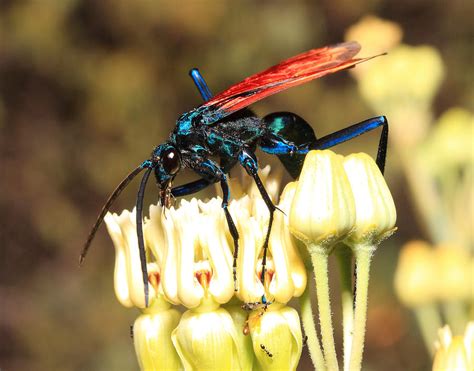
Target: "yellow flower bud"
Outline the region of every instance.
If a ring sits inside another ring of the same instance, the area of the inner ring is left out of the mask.
[[[428,46],[421,46],[413,47],[402,44],[392,49],[388,55],[379,58],[375,61],[367,64],[360,75],[356,75],[359,82],[358,86],[361,94],[376,112],[382,112],[390,118],[391,126],[391,137],[401,150],[406,150],[404,146],[412,146],[420,143],[426,136],[431,120],[431,104],[444,76],[444,71],[441,56],[437,50]],[[406,135],[408,130],[411,135]]]
[[[352,230],[355,220],[355,205],[350,185],[343,167],[343,157],[328,150],[322,151],[318,150],[309,152],[305,160],[290,211],[289,221],[290,231],[307,245],[310,249],[315,247],[327,249],[329,253],[335,243],[342,239]]]
[[[172,340],[178,354],[185,368],[191,370],[228,370],[241,369],[241,350],[238,346],[237,331],[230,315],[225,309],[217,307],[217,305],[213,308],[206,308],[206,311],[190,310],[184,313],[178,325],[172,334]]]
[[[462,108],[456,107],[448,110],[440,117],[423,146],[421,153],[423,157],[424,162],[432,174],[440,176],[451,170],[456,171],[459,167],[466,166],[472,166],[474,157],[473,148],[474,116],[472,113]],[[450,172],[447,176],[452,176]]]
[[[403,36],[403,32],[401,28],[397,23],[382,19],[372,15],[367,15],[348,29],[345,35],[345,40],[348,41],[356,40],[361,44],[364,55],[375,55],[387,52],[395,46],[399,44]],[[350,72],[358,75],[364,73],[364,67],[368,67],[366,65],[362,64]],[[375,60],[370,63],[377,63],[379,60]]]
[[[261,368],[267,370],[296,370],[302,351],[302,337],[300,321],[297,311],[295,309],[275,303],[268,306],[266,310],[258,309],[252,312],[248,320],[253,347],[256,358]]]
[[[171,340],[171,333],[177,327],[181,315],[177,310],[170,308],[170,305],[163,300],[159,301],[157,300],[141,315],[136,320],[133,327],[133,336],[136,354],[141,370],[177,370],[182,368],[181,362]]]
[[[392,104],[395,102],[413,104],[421,104],[425,106],[432,100],[442,80],[444,74],[442,61],[438,51],[432,47],[426,46],[413,47],[405,45],[400,45],[392,50],[389,56],[379,59],[378,63],[374,63],[371,70],[364,74],[359,81],[362,94],[367,100],[375,106],[380,106],[380,104]]]
[[[471,322],[467,325],[464,337],[460,336],[452,336],[449,326],[445,326],[438,331],[439,338],[435,343],[437,350],[433,364],[433,371],[449,371],[470,370],[474,369],[474,322]]]
[[[437,295],[439,299],[443,301],[466,300],[472,295],[473,271],[471,270],[469,253],[459,246],[447,244],[440,244],[433,250],[436,267],[436,277]]]
[[[410,307],[414,307],[434,302],[437,288],[437,268],[433,250],[426,242],[420,241],[411,241],[403,246],[401,250],[395,276],[395,286],[396,292],[400,300],[406,305]]]
[[[241,364],[242,370],[252,370],[254,362],[254,357],[251,338],[247,332],[248,326],[248,312],[242,309],[241,305],[230,305],[225,307],[228,312],[232,318],[236,329],[237,338],[236,339],[239,349],[241,349]]]
[[[396,229],[394,226],[396,221],[396,211],[393,199],[384,178],[374,160],[368,155],[364,153],[360,153],[350,155],[344,159],[344,168],[350,183],[355,202],[356,216],[354,228],[345,241],[350,245],[376,245],[386,238],[393,234]]]

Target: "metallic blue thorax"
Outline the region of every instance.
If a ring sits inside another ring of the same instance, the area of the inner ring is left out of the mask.
[[[250,111],[245,110],[237,115],[231,115],[219,121],[209,124],[203,123],[203,113],[199,110],[194,110],[182,115],[178,120],[175,128],[170,137],[170,142],[176,145],[186,161],[187,155],[200,154],[204,154],[218,157],[226,161],[233,159],[237,159],[239,154],[244,147],[255,149],[261,136],[265,133],[264,127],[262,127],[261,120],[255,116]]]

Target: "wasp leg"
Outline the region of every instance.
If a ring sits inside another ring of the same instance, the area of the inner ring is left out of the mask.
[[[388,141],[388,122],[385,116],[378,116],[353,125],[318,139],[310,131],[307,123],[297,115],[290,113],[283,112],[269,115],[264,118],[265,124],[269,131],[262,140],[260,145],[263,151],[277,155],[290,173],[295,178],[299,175],[303,164],[304,154],[313,149],[327,149],[349,140],[382,126],[382,130],[379,142],[376,163],[383,174],[384,171]],[[313,136],[313,140],[307,141]]]
[[[144,174],[143,178],[142,178],[137,196],[136,207],[136,227],[138,244],[142,273],[142,277],[144,286],[145,300],[145,307],[148,307],[149,297],[148,274],[147,270],[146,255],[144,238],[143,231],[143,202],[146,184],[148,181],[152,168],[148,168]]]
[[[197,156],[192,159],[192,169],[202,176],[204,180],[208,182],[207,185],[215,183],[219,181],[220,183],[223,194],[223,200],[221,205],[224,211],[229,230],[234,242],[233,265],[233,270],[234,290],[237,291],[237,269],[238,247],[239,233],[228,209],[228,205],[230,197],[230,191],[228,186],[227,177],[223,170],[214,161]],[[199,181],[193,182],[198,183]]]
[[[385,116],[378,116],[353,125],[318,139],[313,143],[311,144],[310,149],[324,149],[329,148],[352,139],[360,135],[370,131],[378,127],[382,126],[382,131],[379,142],[376,162],[383,175],[384,171],[386,158],[388,139],[388,122]]]
[[[249,175],[252,176],[261,195],[269,211],[269,223],[263,247],[262,267],[261,282],[264,287],[265,281],[266,261],[267,255],[268,245],[271,229],[273,222],[273,217],[274,213],[277,208],[273,203],[258,175],[258,165],[257,160],[255,156],[248,148],[244,148],[239,155],[239,161]],[[262,303],[266,304],[266,299],[264,294],[262,297]]]
[[[205,179],[203,178],[186,184],[175,187],[171,189],[171,195],[175,197],[179,197],[188,195],[196,193],[201,190],[218,181],[220,181],[217,179],[213,180]]]
[[[230,196],[230,193],[226,177],[221,180],[221,186],[223,193],[223,198],[222,207],[224,210],[228,226],[232,237],[234,242],[233,265],[233,271],[234,291],[238,291],[237,278],[237,269],[238,249],[238,245],[239,235],[237,229],[228,209],[228,204]]]
[[[189,74],[196,86],[201,96],[204,100],[205,101],[207,101],[212,98],[212,94],[206,82],[200,72],[197,68],[194,68],[189,71]]]

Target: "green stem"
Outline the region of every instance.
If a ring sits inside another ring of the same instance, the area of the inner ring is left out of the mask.
[[[300,303],[300,308],[302,321],[305,334],[307,337],[307,344],[310,356],[314,366],[316,370],[320,371],[325,371],[326,367],[325,362],[317,334],[314,320],[309,288],[310,284],[309,281],[302,295],[299,299]]]
[[[440,314],[438,310],[434,304],[429,304],[414,308],[414,310],[416,317],[426,348],[431,356],[434,356],[435,351],[434,346],[434,342],[437,338],[437,333],[438,329],[442,327],[442,322]]]
[[[429,176],[423,166],[419,164],[419,160],[413,154],[413,149],[401,148],[399,152],[401,162],[403,165],[412,198],[416,206],[418,214],[421,216],[420,221],[423,225],[434,242],[439,242],[448,240],[449,234],[446,228],[447,223],[444,211],[441,204],[440,196],[436,189],[434,182]]]
[[[321,329],[322,341],[327,368],[331,371],[339,370],[335,348],[331,312],[329,292],[328,273],[328,255],[327,250],[319,246],[311,246],[309,249],[313,266],[316,284],[316,291],[318,302],[318,309]]]
[[[353,323],[354,319],[353,314],[352,276],[352,251],[348,246],[342,245],[336,249],[336,255],[339,267],[341,290],[342,316],[343,318],[343,347],[344,353],[343,358],[345,371],[349,369],[349,359],[351,351],[353,332]]]
[[[362,358],[364,347],[364,343],[366,326],[368,289],[370,264],[372,255],[375,248],[374,246],[367,246],[359,245],[354,247],[356,262],[356,292],[353,337],[350,361],[349,369],[353,371],[361,369]]]
[[[467,313],[463,302],[457,300],[442,302],[442,309],[444,316],[452,331],[453,335],[463,335],[465,324],[468,322]]]

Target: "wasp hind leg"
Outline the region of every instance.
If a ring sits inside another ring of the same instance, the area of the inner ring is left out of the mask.
[[[244,148],[239,155],[239,161],[249,175],[253,178],[260,193],[269,211],[269,222],[267,231],[263,247],[262,267],[261,280],[262,285],[265,287],[265,281],[266,263],[268,246],[270,234],[273,222],[274,211],[278,209],[273,203],[264,186],[258,174],[258,163],[254,153],[247,148]],[[265,294],[262,297],[262,303],[266,305],[267,301],[265,295]]]
[[[388,121],[385,116],[379,116],[377,117],[371,118],[356,124],[350,126],[316,140],[310,147],[310,149],[326,149],[347,141],[373,130],[381,126],[382,126],[382,131],[380,136],[377,154],[376,163],[383,175],[384,171],[387,151],[389,130],[388,125]]]
[[[292,113],[284,112],[267,115],[263,120],[267,130],[267,134],[262,138],[260,146],[263,151],[277,155],[285,167],[293,178],[297,178],[301,171],[306,153],[310,150],[317,149],[327,149],[352,139],[382,126],[382,130],[379,141],[376,162],[383,175],[385,165],[388,141],[388,122],[385,116],[374,117],[340,130],[318,139],[316,137],[311,126],[298,116]]]

